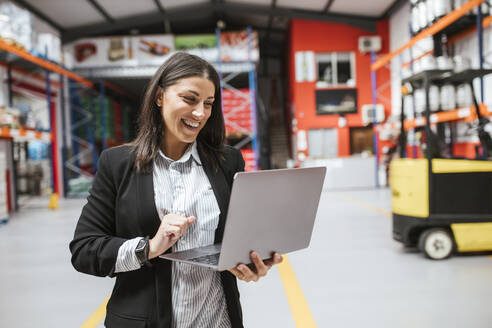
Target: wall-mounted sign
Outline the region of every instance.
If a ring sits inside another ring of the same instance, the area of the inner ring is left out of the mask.
[[[83,39],[77,41],[65,47],[66,50],[73,55],[75,68],[94,67],[123,66],[134,66],[157,65],[162,64],[170,53],[174,51],[174,37],[171,35],[147,35],[142,36],[121,36],[105,38]]]
[[[199,35],[184,35],[180,36],[164,35],[122,36],[82,39],[65,46],[64,50],[73,57],[73,68],[87,68],[127,66],[157,66],[161,64],[175,51],[184,51],[198,56],[210,62],[215,63],[219,61],[219,49],[216,34],[203,34]],[[250,39],[246,31],[221,32],[220,45],[221,61],[226,62],[243,62],[252,61],[257,62],[259,58],[258,33],[253,31]]]
[[[250,38],[246,29],[242,31],[232,32],[222,32],[220,35],[220,48],[221,60],[224,62],[241,62],[252,61],[256,62],[259,60],[258,33],[252,30]]]
[[[185,51],[191,54],[196,55],[206,60],[211,62],[215,62],[218,60],[218,56],[217,39],[215,34],[202,34],[198,35],[186,35],[176,36],[174,40],[175,44],[175,51]]]

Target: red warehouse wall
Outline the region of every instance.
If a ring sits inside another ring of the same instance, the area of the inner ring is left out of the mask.
[[[291,23],[289,31],[289,99],[290,105],[286,109],[288,118],[292,119],[290,114],[291,106],[294,105],[294,116],[298,125],[291,128],[294,135],[297,130],[305,130],[325,128],[338,128],[338,154],[347,157],[350,153],[350,135],[349,128],[363,126],[361,116],[361,105],[372,103],[371,84],[370,54],[363,54],[358,51],[358,37],[378,34],[382,39],[382,54],[389,52],[389,24],[387,19],[377,23],[377,33],[370,33],[364,30],[344,24],[322,22],[294,19]],[[353,52],[355,56],[355,86],[357,93],[358,113],[344,115],[348,124],[342,128],[338,127],[340,115],[316,115],[315,96],[316,82],[295,82],[295,53],[299,51],[311,51],[315,53],[338,52]],[[377,71],[377,83],[379,87],[390,81],[390,72],[386,67]],[[391,91],[389,86],[380,91],[383,98],[391,99]],[[391,112],[390,103],[384,103],[387,117]]]

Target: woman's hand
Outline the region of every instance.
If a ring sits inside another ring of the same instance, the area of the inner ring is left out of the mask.
[[[197,219],[193,216],[186,217],[174,214],[166,214],[163,218],[157,232],[153,238],[149,240],[149,259],[154,258],[162,254],[167,250],[174,245],[179,238],[185,234],[188,228],[195,220]]]
[[[240,264],[233,268],[228,270],[233,274],[239,279],[248,282],[253,281],[257,282],[260,278],[265,276],[272,266],[282,262],[282,257],[278,253],[274,253],[273,257],[264,261],[259,257],[258,253],[254,252],[251,252],[250,257],[255,266],[255,270],[251,270],[248,266],[244,264]]]

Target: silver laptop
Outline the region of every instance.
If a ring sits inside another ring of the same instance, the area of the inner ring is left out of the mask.
[[[251,172],[240,172],[235,175],[224,232],[222,243],[161,255],[161,258],[203,266],[220,271],[231,269],[240,263],[251,264],[250,251],[256,251],[262,259],[271,258],[273,251],[282,254],[308,247],[311,237],[326,171],[326,167],[314,167],[312,168],[286,169]]]

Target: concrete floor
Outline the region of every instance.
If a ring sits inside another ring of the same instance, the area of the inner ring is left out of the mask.
[[[492,327],[492,258],[488,256],[455,256],[448,260],[437,262],[428,260],[414,250],[406,250],[391,239],[391,220],[387,215],[390,210],[390,191],[383,189],[323,193],[311,244],[308,249],[292,253],[288,256],[317,326],[326,327]],[[0,327],[80,327],[109,295],[113,284],[113,279],[94,277],[77,273],[71,266],[68,244],[72,237],[76,221],[85,200],[62,200],[58,211],[47,210],[48,199],[32,199],[5,225],[0,225]],[[278,270],[274,268],[267,277],[255,284],[240,283],[241,297],[246,327],[295,327]]]

